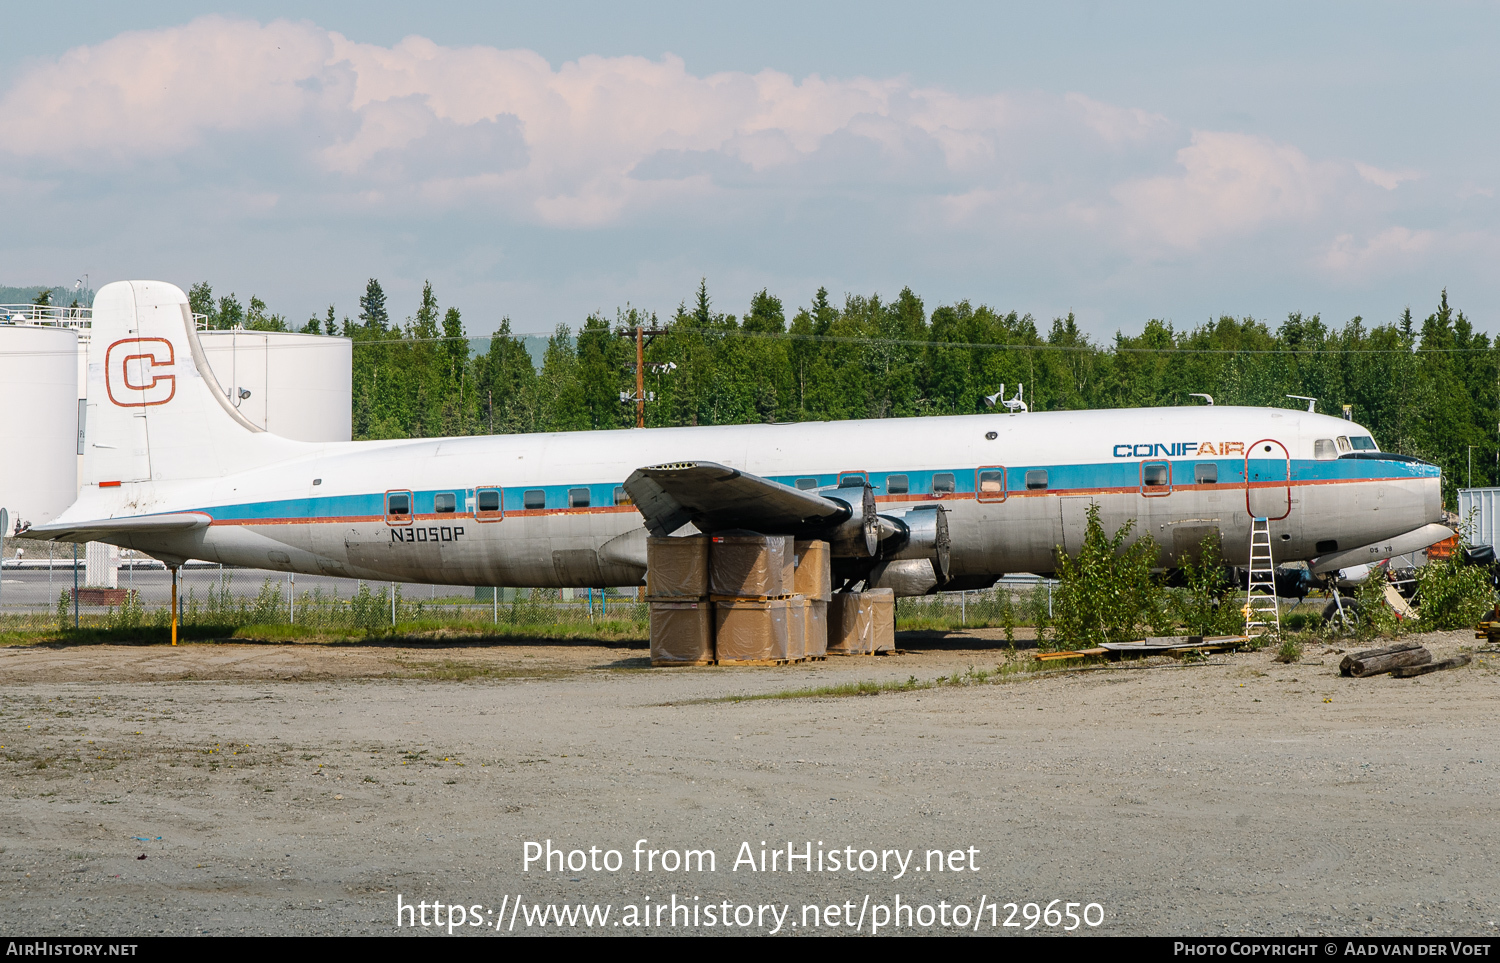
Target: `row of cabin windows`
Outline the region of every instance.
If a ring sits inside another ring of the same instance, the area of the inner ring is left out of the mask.
[[[480,489],[476,491],[475,510],[480,513],[500,513],[502,504],[502,495],[500,489]],[[387,497],[387,514],[405,516],[412,513],[410,493],[390,493]],[[434,495],[434,511],[439,514],[456,513],[458,509],[458,492],[441,492]],[[546,508],[545,490],[525,490],[522,496],[523,508],[527,510],[540,510]],[[591,506],[591,490],[587,488],[577,488],[568,490],[568,508],[586,508]],[[632,503],[623,486],[615,486],[613,493],[613,505],[628,505]]]
[[[997,494],[1005,491],[1005,473],[1001,470],[981,470],[978,476],[978,491],[982,494]],[[1170,482],[1170,469],[1166,463],[1145,465],[1142,477],[1145,487],[1167,487]],[[1049,475],[1046,469],[1026,470],[1024,477],[1025,489],[1031,491],[1048,490]],[[956,476],[951,473],[938,473],[933,476],[932,494],[950,494],[956,491]],[[1212,463],[1195,464],[1195,484],[1217,484],[1217,465]],[[886,494],[901,495],[910,493],[908,475],[894,474],[886,477]],[[815,478],[797,479],[797,488],[809,490],[819,487]]]
[[[1167,487],[1170,482],[1170,471],[1167,463],[1149,463],[1141,470],[1144,487]],[[978,489],[981,494],[1000,493],[1004,490],[1004,472],[999,470],[983,470],[978,475]],[[498,513],[501,509],[501,493],[499,489],[479,489],[476,494],[476,508],[479,513]],[[937,473],[932,476],[932,493],[939,495],[956,493],[956,476],[952,473]],[[1048,470],[1035,469],[1024,472],[1025,490],[1034,491],[1049,489]],[[1194,469],[1194,483],[1200,485],[1217,484],[1217,464],[1199,462]],[[412,513],[409,493],[393,493],[388,496],[388,514],[407,515]],[[904,473],[886,476],[886,492],[891,495],[910,494],[909,479]],[[522,497],[524,510],[541,510],[547,508],[544,490],[525,490]],[[591,490],[587,488],[569,489],[567,507],[586,508],[591,506]],[[457,493],[436,493],[435,512],[440,514],[457,512]],[[632,504],[623,487],[616,486],[613,493],[613,503],[618,506]],[[796,479],[796,487],[804,491],[819,488],[816,478]],[[864,476],[847,476],[841,482],[842,487],[858,487],[865,484]],[[1318,440],[1317,457],[1325,457],[1323,445],[1334,443],[1327,440]],[[1356,450],[1371,450],[1373,442]],[[1354,441],[1370,441],[1367,436]]]

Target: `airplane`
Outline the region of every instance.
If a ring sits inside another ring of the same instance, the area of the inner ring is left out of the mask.
[[[107,542],[153,555],[174,571],[189,558],[262,569],[417,583],[580,588],[642,584],[649,536],[741,530],[829,540],[837,586],[891,587],[901,597],[990,586],[1006,573],[1053,573],[1060,553],[1080,549],[1091,503],[1109,533],[1134,520],[1133,538],[1150,534],[1169,568],[1218,532],[1227,558],[1247,558],[1253,519],[1267,519],[1277,561],[1306,560],[1315,575],[1423,548],[1453,534],[1443,522],[1439,468],[1413,457],[1381,451],[1369,431],[1348,420],[1298,410],[1221,406],[984,414],[833,422],[645,429],[332,443],[305,443],[270,434],[242,418],[208,366],[184,292],[163,281],[123,281],[102,287],[94,303],[81,489],[73,505],[53,521],[24,531],[23,538]]]

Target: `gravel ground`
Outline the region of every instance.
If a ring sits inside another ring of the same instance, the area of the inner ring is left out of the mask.
[[[1472,666],[1410,680],[1338,678],[1338,649],[1311,646],[1301,664],[1277,665],[1269,652],[1212,656],[1196,665],[1164,659],[866,697],[717,701],[721,698],[862,681],[929,680],[1005,661],[992,632],[902,636],[905,654],[772,669],[649,669],[644,650],[627,645],[345,646],[226,644],[155,647],[67,646],[0,649],[0,925],[8,935],[293,934],[447,933],[447,926],[397,926],[397,902],[470,906],[455,933],[505,933],[516,904],[609,904],[612,916],[592,932],[641,933],[627,914],[674,899],[701,915],[645,931],[724,933],[705,911],[756,907],[756,922],[731,932],[771,932],[777,907],[789,906],[780,933],[866,932],[897,899],[946,915],[981,908],[979,932],[1018,932],[990,921],[1026,923],[1026,902],[1099,904],[1103,922],[1080,931],[1117,934],[1496,935],[1500,755],[1494,711],[1500,655],[1480,655]],[[786,871],[786,843],[819,851],[916,851],[900,879],[888,854],[884,871]],[[620,853],[621,870],[522,868],[526,842]],[[715,871],[633,871],[637,839],[645,850],[712,849]],[[733,866],[744,842],[758,862],[762,844],[783,854],[776,872]],[[1438,658],[1474,646],[1471,632],[1426,637]],[[514,932],[589,932],[584,924],[528,926],[519,914]],[[943,868],[923,864],[929,850],[942,850]]]

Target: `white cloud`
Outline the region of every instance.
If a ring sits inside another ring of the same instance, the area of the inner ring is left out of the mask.
[[[339,264],[361,283],[379,269],[415,292],[429,272],[488,293],[526,289],[542,304],[561,290],[594,310],[641,278],[701,277],[713,264],[756,285],[880,276],[894,284],[950,276],[967,297],[974,277],[1015,298],[1019,290],[1084,292],[1102,302],[1133,286],[1156,313],[1164,290],[1177,287],[1284,290],[1284,278],[1368,278],[1461,246],[1451,225],[1437,232],[1394,226],[1424,194],[1398,187],[1424,174],[1311,156],[1295,144],[1231,130],[1187,130],[1173,118],[1077,93],[1040,90],[960,92],[914,82],[910,77],[793,76],[777,70],[693,74],[680,57],[587,56],[555,66],[534,51],[443,45],[415,36],[390,46],[360,43],[309,22],[256,23],[210,15],[177,27],[128,33],[20,67],[0,97],[0,192],[13,219],[60,225],[92,219],[90,233],[57,227],[55,249],[69,266],[84,243],[121,271],[154,273],[172,244],[191,264],[222,264],[239,273],[258,242],[267,275],[311,290]],[[14,272],[44,263],[36,230],[0,249]],[[1461,195],[1468,218],[1492,188],[1471,185]],[[459,268],[476,248],[499,251],[480,268]]]
[[[1431,251],[1439,238],[1433,230],[1414,230],[1394,225],[1379,232],[1361,243],[1351,234],[1341,234],[1327,247],[1322,260],[1323,266],[1333,272],[1348,275],[1366,275],[1375,270],[1405,269]]]
[[[1361,178],[1367,182],[1380,187],[1388,191],[1394,190],[1401,182],[1420,179],[1423,175],[1419,172],[1411,170],[1389,171],[1359,162],[1355,162],[1354,166]]]
[[[1193,134],[1191,145],[1176,152],[1182,173],[1135,180],[1120,184],[1114,192],[1127,221],[1127,229],[1146,239],[1178,248],[1195,248],[1207,239],[1248,232],[1272,221],[1305,218],[1318,212],[1337,175],[1335,165],[1314,163],[1299,149],[1260,137],[1235,133],[1198,131]]]

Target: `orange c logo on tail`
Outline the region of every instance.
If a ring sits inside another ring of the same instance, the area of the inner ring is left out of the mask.
[[[158,369],[171,368],[175,363],[174,348],[169,340],[161,338],[131,338],[118,341],[110,345],[106,351],[105,368],[106,389],[112,403],[121,407],[142,407],[166,404],[175,397],[176,375],[155,373]],[[121,400],[122,396],[128,399],[134,396],[139,400]]]

